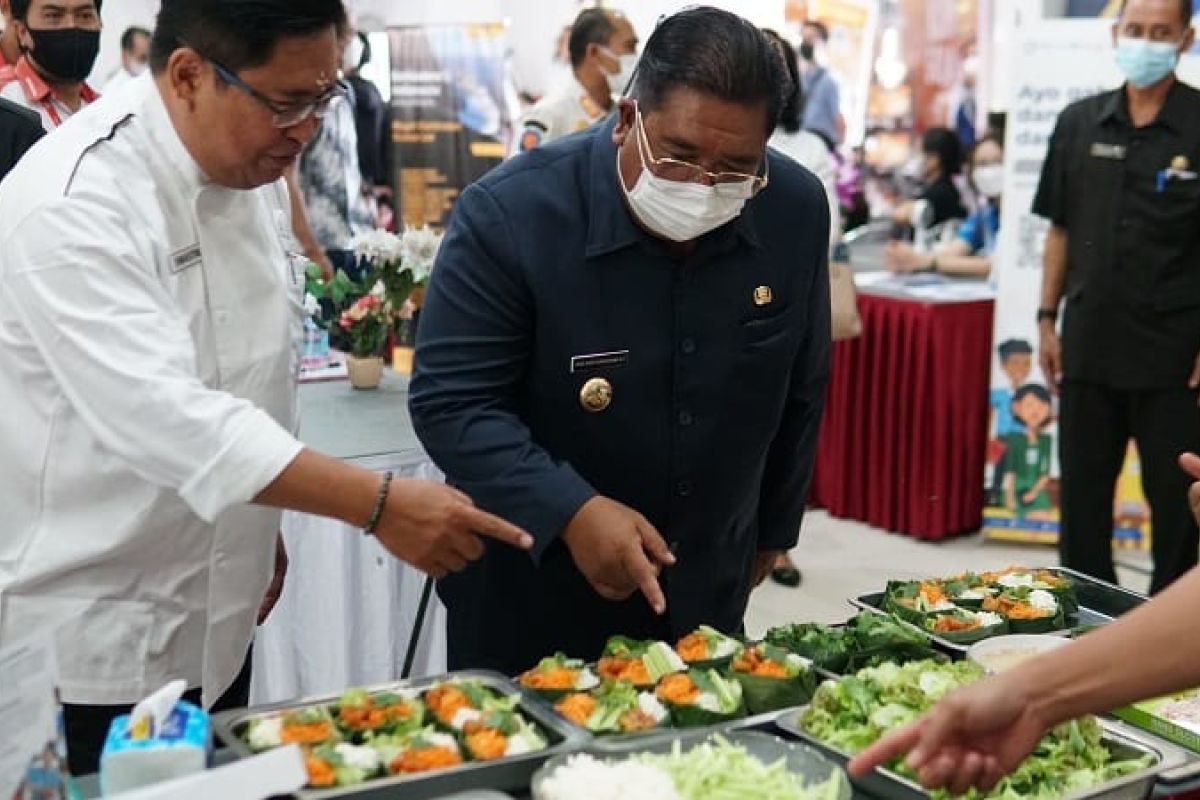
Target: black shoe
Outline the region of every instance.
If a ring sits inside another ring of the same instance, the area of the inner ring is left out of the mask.
[[[780,567],[772,569],[770,574],[773,581],[778,584],[790,588],[796,588],[800,586],[802,577],[800,571],[794,566]]]

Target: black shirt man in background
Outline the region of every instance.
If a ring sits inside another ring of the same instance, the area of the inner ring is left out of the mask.
[[[0,182],[28,150],[45,134],[39,115],[15,103],[0,98]]]
[[[1156,593],[1197,563],[1198,532],[1186,502],[1188,480],[1175,466],[1178,453],[1200,449],[1200,411],[1197,407],[1200,365],[1200,93],[1175,79],[1177,58],[1193,44],[1190,0],[1128,0],[1114,28],[1117,61],[1128,81],[1121,88],[1077,102],[1062,112],[1052,137],[1033,211],[1052,222],[1045,247],[1042,297],[1038,317],[1041,340],[1040,360],[1048,383],[1061,393],[1062,530],[1059,548],[1064,565],[1112,582],[1116,580],[1111,551],[1114,489],[1130,436],[1136,440],[1141,458],[1142,479],[1151,510],[1154,569],[1151,588]],[[1063,298],[1066,306],[1060,341],[1056,323]]]
[[[510,557],[496,548],[439,588],[447,607],[451,666],[492,667],[513,675],[556,649],[595,658],[611,633],[671,639],[705,622],[730,631],[740,628],[750,592],[799,536],[828,374],[830,314],[827,262],[829,215],[823,185],[800,165],[765,149],[789,85],[785,65],[770,41],[750,22],[724,11],[700,6],[664,19],[648,42],[629,94],[610,121],[512,159],[471,187],[460,197],[423,306],[410,404],[417,433],[449,480],[491,511],[522,524],[537,539],[532,555]]]

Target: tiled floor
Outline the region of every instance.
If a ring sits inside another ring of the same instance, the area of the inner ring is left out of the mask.
[[[1023,546],[987,541],[980,536],[962,537],[942,543],[925,543],[902,536],[890,534],[855,523],[832,519],[820,511],[808,514],[794,558],[804,574],[800,589],[788,589],[768,582],[754,594],[747,617],[747,634],[759,637],[769,626],[804,621],[834,622],[844,620],[854,613],[846,598],[882,589],[889,579],[934,576],[969,570],[996,569],[1016,564],[1047,567],[1058,563],[1055,549],[1038,546]],[[1122,585],[1143,592],[1148,587],[1147,558],[1139,553],[1120,553],[1117,562],[1131,566],[1119,568]]]

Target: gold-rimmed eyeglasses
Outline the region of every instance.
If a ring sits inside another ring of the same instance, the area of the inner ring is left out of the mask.
[[[651,150],[640,108],[635,109],[639,148],[644,160],[644,166],[663,179],[676,182],[711,185],[717,194],[730,198],[751,199],[769,185],[769,167],[765,157],[763,163],[763,174],[759,175],[737,172],[713,172],[693,163],[667,157],[655,157]]]

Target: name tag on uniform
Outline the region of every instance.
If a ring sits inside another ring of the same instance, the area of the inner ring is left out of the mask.
[[[571,357],[570,368],[571,374],[605,369],[625,367],[629,361],[629,350],[622,350],[603,353],[582,355]]]
[[[199,265],[202,261],[202,252],[199,245],[195,244],[173,253],[171,257],[171,270],[173,274],[178,274],[192,267]]]
[[[1125,146],[1103,143],[1092,143],[1089,154],[1093,157],[1114,160],[1123,160],[1126,156],[1126,150]]]

